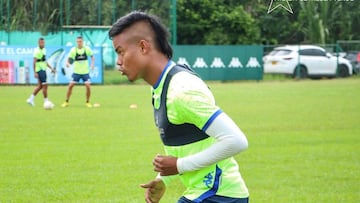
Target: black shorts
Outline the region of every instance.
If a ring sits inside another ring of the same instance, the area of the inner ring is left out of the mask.
[[[216,202],[227,203],[249,203],[249,198],[237,198],[225,197],[216,195],[205,199],[202,201],[200,202],[207,203],[212,203]],[[176,203],[194,203],[198,201],[193,201],[186,199],[188,198],[182,197],[178,200],[178,202]]]
[[[42,83],[40,84],[46,84],[47,82],[47,78],[46,71],[45,70],[41,70],[37,72],[38,76],[38,80]]]
[[[87,83],[90,83],[90,78],[89,74],[81,74],[73,73],[72,76],[73,80],[71,81],[75,82],[79,82],[80,80],[80,78],[83,82]]]

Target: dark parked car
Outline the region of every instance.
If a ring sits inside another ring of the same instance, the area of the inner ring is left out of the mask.
[[[347,53],[344,58],[348,59],[351,63],[353,67],[353,74],[360,74],[360,51],[351,51]]]

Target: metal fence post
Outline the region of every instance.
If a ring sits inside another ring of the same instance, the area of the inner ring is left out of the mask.
[[[298,79],[301,79],[300,70],[300,44],[298,44],[298,52],[297,50],[298,54],[298,62],[296,68],[296,75]]]
[[[60,12],[60,17],[59,22],[60,20],[59,24],[60,22],[61,37],[61,45],[63,45],[63,29],[62,31],[63,25],[63,0],[58,1],[60,2],[59,8]]]
[[[337,62],[336,77],[338,77],[339,71],[339,45],[337,41],[335,46],[336,52]]]
[[[33,28],[31,29],[35,30],[36,28],[37,13],[37,0],[34,0],[33,11]]]
[[[177,25],[176,21],[177,15],[176,10],[177,8],[176,4],[176,0],[170,0],[172,1],[171,6],[171,17],[172,33],[172,45],[176,45],[177,43]]]
[[[10,45],[10,0],[7,0],[7,27],[8,37],[7,44]]]
[[[98,20],[97,25],[102,25],[102,24],[101,20],[102,21],[101,15],[102,17],[101,11],[102,13],[102,0],[98,0]]]
[[[131,3],[131,9],[133,12],[136,8],[136,0],[132,0]]]
[[[65,11],[66,15],[65,17],[66,19],[66,25],[69,25],[70,24],[71,10],[70,12],[71,8],[70,10],[71,6],[71,0],[67,0],[66,5],[66,13]]]

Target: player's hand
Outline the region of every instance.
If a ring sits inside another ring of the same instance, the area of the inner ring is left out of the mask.
[[[56,72],[57,71],[53,68],[51,68],[51,72],[55,74]]]
[[[161,176],[166,176],[178,174],[177,163],[177,157],[158,155],[154,158],[153,163],[154,167],[154,171],[159,172]]]
[[[38,78],[38,73],[35,72],[34,75],[35,78]]]
[[[70,65],[69,62],[66,62],[66,66],[67,68],[71,66]]]
[[[160,179],[155,179],[146,184],[142,184],[140,185],[141,187],[146,189],[145,192],[145,199],[146,203],[158,203],[162,197],[165,192],[166,187],[162,180]]]

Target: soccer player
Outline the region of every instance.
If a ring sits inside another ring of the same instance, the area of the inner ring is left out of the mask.
[[[156,155],[152,162],[154,167],[154,171],[158,172],[158,176],[149,182],[141,185],[145,190],[145,199],[147,203],[158,203],[173,177],[179,177],[186,188],[178,203],[195,202],[244,203],[248,202],[249,192],[239,171],[238,165],[233,156],[246,149],[248,145],[246,137],[229,116],[220,109],[215,103],[215,99],[206,84],[188,67],[175,64],[171,59],[174,52],[168,42],[168,34],[165,27],[156,17],[143,12],[134,11],[120,18],[109,31],[109,37],[113,40],[113,45],[118,56],[117,62],[123,75],[127,76],[129,81],[134,81],[141,78],[152,86],[152,100],[154,111],[154,119],[164,146],[166,155]]]
[[[92,72],[94,69],[94,64],[95,58],[94,58],[92,50],[88,46],[84,46],[83,44],[83,40],[82,36],[78,36],[76,40],[77,44],[77,46],[72,48],[69,53],[69,57],[66,64],[67,67],[70,67],[70,62],[73,62],[74,71],[72,77],[72,81],[70,81],[67,92],[66,96],[66,100],[61,106],[66,108],[69,104],[70,97],[72,93],[72,90],[76,83],[78,83],[81,79],[84,83],[86,88],[86,101],[85,105],[88,107],[92,107],[92,104],[90,102],[91,91],[90,86],[91,82],[90,81],[88,57],[91,57],[91,66]]]
[[[46,55],[45,42],[44,38],[40,37],[38,41],[38,45],[39,46],[34,49],[33,57],[34,57],[33,63],[34,73],[35,78],[37,78],[38,82],[37,86],[26,102],[32,106],[36,106],[34,101],[35,97],[40,90],[42,90],[44,99],[44,102],[48,101],[48,95],[47,91],[48,87],[47,81],[46,68],[50,68],[53,74],[57,71],[49,65],[46,60]]]

